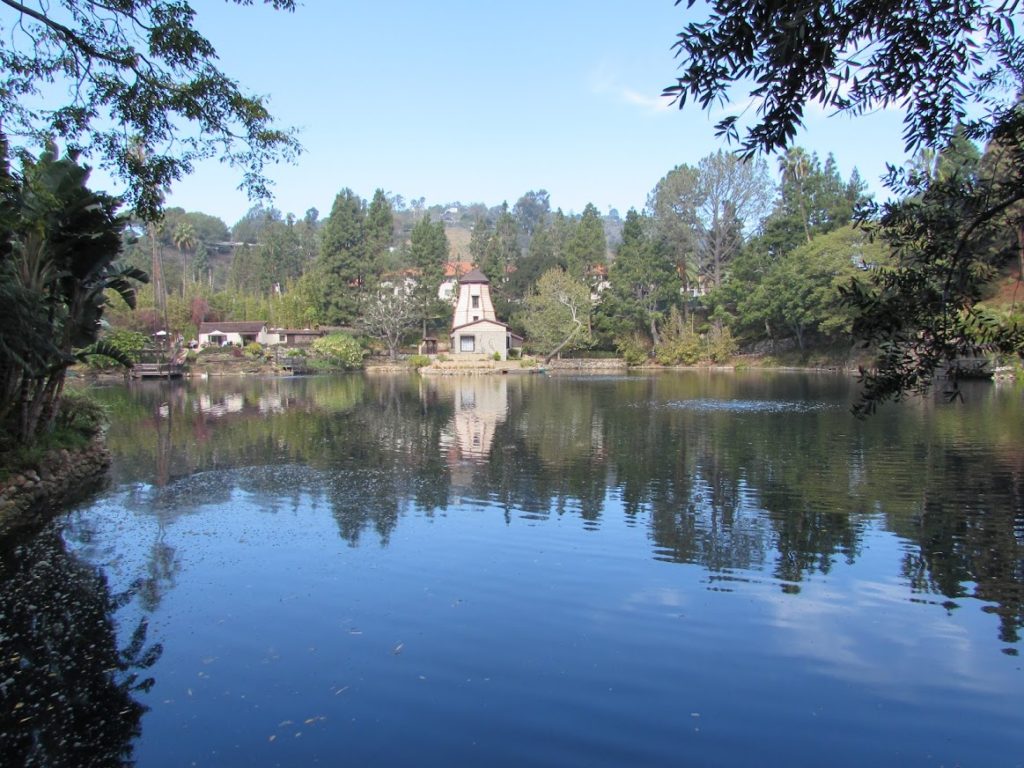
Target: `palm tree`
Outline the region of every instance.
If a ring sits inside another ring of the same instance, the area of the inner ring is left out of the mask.
[[[172,234],[172,240],[179,252],[181,264],[182,280],[182,295],[184,298],[186,278],[189,272],[186,262],[185,255],[185,251],[191,251],[197,246],[198,240],[194,226],[189,221],[180,221]]]

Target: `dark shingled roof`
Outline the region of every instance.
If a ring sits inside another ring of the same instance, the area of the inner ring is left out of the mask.
[[[489,284],[489,280],[487,278],[478,268],[474,268],[469,272],[461,277],[458,284],[479,283],[484,283]]]

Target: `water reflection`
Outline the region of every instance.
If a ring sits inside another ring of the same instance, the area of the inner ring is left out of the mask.
[[[424,391],[421,395],[426,402],[451,401],[454,407],[451,421],[442,434],[440,445],[450,465],[456,466],[463,462],[479,464],[489,459],[497,427],[506,420],[508,409],[508,378],[488,376],[484,377],[438,377],[426,379],[423,384]]]
[[[58,528],[51,525],[33,535],[20,532],[15,540],[0,541],[0,749],[5,765],[80,766],[132,765],[133,741],[140,733],[140,720],[146,709],[135,696],[153,686],[153,679],[144,675],[161,655],[161,645],[147,645],[147,624],[143,619],[129,629],[124,646],[119,648],[116,615],[133,597],[134,590],[113,595],[101,570],[70,553]]]
[[[803,581],[861,557],[867,530],[880,525],[907,543],[898,570],[911,595],[935,595],[952,607],[968,596],[980,599],[999,617],[1001,640],[1017,644],[1024,619],[1024,435],[1017,397],[988,388],[969,392],[966,406],[948,406],[938,401],[916,401],[862,424],[850,418],[851,382],[841,377],[694,374],[581,380],[534,377],[349,377],[268,380],[212,380],[193,385],[158,383],[106,390],[104,397],[116,415],[108,438],[116,455],[115,478],[132,508],[166,523],[241,491],[271,508],[297,505],[306,497],[329,506],[343,540],[355,546],[371,531],[376,542],[387,544],[405,515],[449,512],[466,502],[501,508],[509,521],[539,522],[568,515],[597,530],[609,516],[648,531],[652,558],[703,566],[720,581],[733,572],[763,571],[786,593],[800,592]],[[174,559],[155,544],[154,573],[173,580]]]

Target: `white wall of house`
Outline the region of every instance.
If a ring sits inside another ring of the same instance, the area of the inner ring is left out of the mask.
[[[482,321],[454,329],[451,334],[452,354],[474,354],[492,357],[496,351],[504,361],[507,357],[508,329],[503,324],[491,321]]]

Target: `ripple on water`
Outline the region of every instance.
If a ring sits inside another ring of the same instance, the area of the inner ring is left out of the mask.
[[[804,413],[834,409],[839,407],[831,403],[811,401],[807,402],[764,400],[728,400],[706,399],[668,401],[664,406],[671,409],[707,412],[771,413]]]

